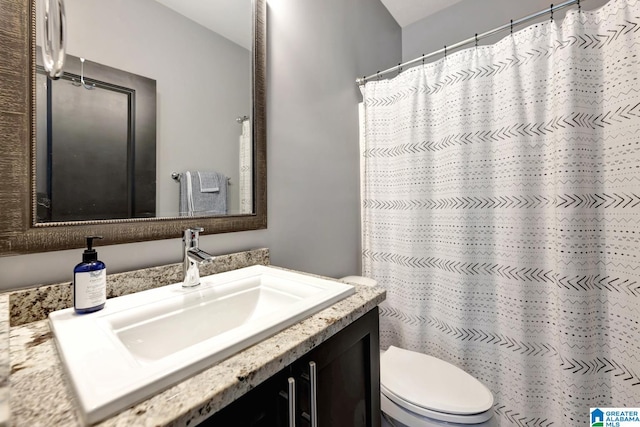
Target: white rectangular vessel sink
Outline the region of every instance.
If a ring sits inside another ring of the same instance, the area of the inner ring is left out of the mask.
[[[95,423],[128,407],[198,372],[207,367],[284,329],[354,293],[354,288],[350,285],[266,266],[253,266],[201,278],[201,285],[193,288],[185,288],[179,283],[107,300],[105,309],[94,313],[79,315],[71,308],[50,313],[49,319],[60,355],[75,391],[86,423]]]

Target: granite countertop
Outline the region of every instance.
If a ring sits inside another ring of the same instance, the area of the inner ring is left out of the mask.
[[[9,297],[6,293],[0,296],[0,427],[8,426],[10,417],[9,410],[9,377],[10,367],[9,344]]]
[[[356,293],[287,329],[214,365],[198,374],[98,424],[102,426],[191,426],[203,420],[238,398],[339,331],[382,302],[386,296],[383,289],[356,285]],[[81,426],[82,422],[75,405],[73,392],[66,382],[63,370],[47,320],[40,320],[10,328],[10,392],[11,426]]]

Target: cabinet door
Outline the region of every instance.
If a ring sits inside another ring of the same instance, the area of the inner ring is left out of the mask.
[[[380,409],[378,311],[377,307],[301,358],[203,422],[201,426],[224,427],[287,427],[295,423],[295,427],[313,427],[312,418],[315,411],[317,422],[316,427],[380,427]],[[294,402],[289,401],[290,379],[295,383]],[[295,420],[290,419],[292,403],[295,408],[293,414]],[[315,375],[311,374],[310,365],[315,366]],[[313,401],[316,410],[312,411]]]
[[[220,427],[289,427],[288,378],[288,369],[285,369],[261,384],[200,424],[199,426]]]
[[[313,393],[312,368],[311,363],[315,364],[316,413],[318,427],[380,427],[379,349],[378,326],[378,309],[375,308],[348,327],[306,355],[299,361],[294,364],[294,372],[298,386],[297,394],[298,416],[296,425],[303,427],[311,426]]]

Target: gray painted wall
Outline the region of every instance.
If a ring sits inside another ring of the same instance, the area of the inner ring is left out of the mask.
[[[324,0],[318,1],[268,0],[268,151],[268,229],[201,237],[201,247],[215,255],[262,247],[270,247],[272,264],[335,277],[360,273],[359,181],[357,104],[361,99],[355,78],[398,63],[401,59],[401,30],[379,0]],[[73,266],[80,261],[82,250],[73,250],[0,258],[0,290],[71,280]],[[98,247],[99,256],[111,273],[180,261],[181,239]]]
[[[493,29],[515,20],[532,14],[549,7],[552,2],[548,0],[464,0],[450,7],[402,29],[402,61],[404,62],[441,49],[446,45],[451,45],[474,36]],[[608,0],[582,0],[583,10],[590,10],[600,7],[605,4]],[[481,43],[493,43],[507,34],[503,33],[495,37],[490,38]],[[567,10],[554,13],[554,19],[562,19]]]

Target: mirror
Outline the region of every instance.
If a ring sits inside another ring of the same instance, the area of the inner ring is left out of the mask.
[[[188,2],[168,0],[67,0],[68,58],[64,78],[54,81],[41,75],[37,62],[36,7],[33,1],[0,0],[10,31],[0,32],[0,52],[12,52],[0,68],[0,163],[0,203],[11,208],[0,211],[0,256],[81,247],[86,233],[103,233],[107,244],[178,237],[186,226],[203,226],[206,234],[266,228],[265,32],[266,0],[254,0],[251,5],[252,36],[243,41],[229,41],[234,35],[221,35],[173,11]],[[214,210],[196,208],[185,213],[181,202],[186,175],[194,189],[194,207],[201,194],[222,192],[221,183],[226,186],[225,208]],[[225,13],[239,0],[206,1],[214,10],[214,15],[240,29]],[[118,209],[89,211],[101,199],[120,197]],[[105,166],[109,178],[92,181],[99,158],[113,160]],[[77,19],[83,24],[76,26],[96,32],[92,36],[74,34]],[[141,87],[155,85],[155,101],[150,101]],[[76,137],[75,145],[60,149],[60,141],[68,141]],[[152,118],[140,119],[140,109],[153,113]],[[104,109],[116,111],[110,118],[100,117]],[[111,3],[102,12],[87,8]],[[65,196],[67,207],[54,211],[53,206],[62,206]],[[225,51],[227,61],[220,60],[220,50]],[[117,137],[103,137],[111,129]],[[204,39],[195,39],[196,32],[205,34]],[[208,12],[196,12],[196,16],[206,17]],[[160,22],[160,30],[148,26]],[[249,149],[239,150],[243,140]],[[154,13],[140,8],[150,5]],[[129,7],[127,14],[117,8]],[[139,146],[146,146],[147,151],[138,151]],[[114,21],[104,19],[112,13]],[[219,56],[206,55],[216,50]],[[117,155],[104,150],[118,150]],[[101,101],[92,104],[92,97]]]
[[[67,27],[67,55],[61,79],[51,80],[43,67],[41,49],[36,49],[36,223],[201,215],[253,214],[253,179],[251,134],[251,0],[218,0],[207,2],[187,0],[65,0]],[[38,46],[46,46],[41,6],[39,1],[36,5],[36,41]],[[201,185],[202,179],[211,181],[212,185]]]

